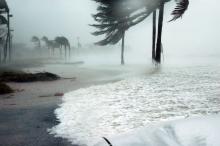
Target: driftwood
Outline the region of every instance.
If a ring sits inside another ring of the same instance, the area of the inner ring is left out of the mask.
[[[16,72],[2,72],[4,73],[0,74],[0,82],[26,82],[43,81],[52,81],[60,79],[60,77],[59,76],[48,72],[32,73]]]
[[[9,86],[4,83],[1,83],[0,81],[0,95],[5,94],[13,93],[13,91]]]

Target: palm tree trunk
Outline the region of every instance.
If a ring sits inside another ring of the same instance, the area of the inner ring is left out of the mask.
[[[38,48],[41,48],[41,43],[39,39],[38,42]]]
[[[161,44],[162,31],[163,23],[164,7],[164,3],[162,2],[159,10],[159,14],[158,27],[157,43],[156,46],[156,55],[155,60],[157,63],[161,63],[161,49],[162,51],[161,46],[162,42]]]
[[[65,52],[65,62],[67,59],[67,50],[66,45],[64,46]]]
[[[0,46],[0,63],[1,65],[2,57],[2,48]]]
[[[60,54],[60,58],[62,58],[62,47],[60,47],[59,50]]]
[[[7,60],[8,50],[8,45],[9,35],[7,33],[6,42],[4,46],[4,56],[3,61],[5,64]]]
[[[152,37],[152,59],[154,63],[155,60],[155,51],[156,37],[156,9],[153,13],[153,30],[152,34],[153,32]]]
[[[121,65],[124,65],[125,64],[124,59],[124,47],[125,35],[125,31],[123,31],[122,41],[121,52]]]
[[[69,53],[69,61],[71,57],[71,50],[70,45],[68,45]]]
[[[10,26],[10,17],[9,13],[7,13],[7,17],[8,23],[7,22],[8,36],[8,49],[9,57],[9,61],[11,61],[11,39]]]

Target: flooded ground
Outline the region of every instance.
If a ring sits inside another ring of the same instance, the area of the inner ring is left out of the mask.
[[[151,124],[176,119],[220,113],[219,103],[220,105],[220,69],[218,65],[209,64],[211,65],[192,65],[179,67],[175,66],[158,67],[146,70],[133,77],[127,77],[123,80],[115,83],[110,83],[81,89],[65,94],[63,102],[55,112],[61,123],[52,129],[51,132],[57,136],[68,138],[73,143],[79,143],[89,145],[91,145],[97,141],[102,137],[106,137],[115,135],[119,133],[126,132]]]

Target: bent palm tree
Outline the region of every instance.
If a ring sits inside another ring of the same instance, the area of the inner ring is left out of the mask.
[[[53,41],[48,39],[46,36],[43,36],[41,40],[44,42],[45,42],[45,44],[49,51],[49,52],[51,56],[51,53],[52,51],[54,56],[54,52]]]
[[[160,4],[159,5],[159,10],[158,27],[158,32],[156,45],[156,49],[155,53],[156,52],[154,60],[158,63],[162,62],[161,61],[161,54],[163,50],[162,49],[162,44],[161,40],[162,36],[163,20],[164,12],[164,7],[165,3],[171,1],[169,0],[161,0]],[[182,17],[182,16],[187,9],[189,4],[189,1],[187,0],[175,0],[177,3],[177,5],[174,10],[171,14],[172,16],[173,14],[173,18],[169,21],[173,21],[181,17]]]
[[[96,43],[97,44],[102,46],[110,44],[115,44],[119,42],[121,39],[121,65],[124,65],[125,61],[124,61],[125,33],[126,32],[128,28],[127,19],[131,11],[131,7],[127,4],[127,0],[109,0],[111,1],[103,0],[93,0],[98,3],[99,3],[98,9],[97,7],[98,13],[94,15],[93,16],[94,20],[98,22],[100,24],[96,24],[90,25],[95,27],[99,30],[91,34],[98,36],[96,35],[101,35],[105,34],[106,35],[104,39]],[[118,9],[122,7],[124,8],[122,9]]]
[[[37,36],[33,36],[31,39],[31,43],[32,42],[35,44],[37,48],[41,48],[41,44],[40,40]]]
[[[9,42],[10,44],[9,39],[9,34],[7,29],[8,21],[5,17],[6,16],[0,15],[0,27],[1,25],[0,32],[0,46],[1,44],[0,53],[0,63],[3,62],[1,61],[6,62],[8,54],[9,52],[9,56],[10,58],[10,53]],[[3,61],[2,59],[2,54],[3,55]]]
[[[153,23],[152,36],[152,59],[154,63],[155,60],[155,50],[156,36],[156,18],[157,12],[155,11],[157,10],[153,11]]]
[[[158,63],[162,62],[161,61],[161,56],[162,48],[161,50],[162,41],[161,43],[162,33],[163,23],[164,7],[164,2],[161,2],[160,6],[159,7],[159,11],[158,26],[158,32],[157,37],[156,48],[155,61]]]
[[[7,44],[8,39],[7,35],[8,37],[7,30],[3,29],[5,28],[0,28],[0,64],[3,60],[3,62],[6,62],[7,54],[8,50],[7,49]]]
[[[45,36],[43,36],[41,40],[44,42],[45,42],[46,47],[49,49],[50,49],[49,43],[49,39]]]
[[[59,44],[60,52],[62,55],[62,49],[64,49],[65,53],[65,61],[67,58],[67,48],[69,51],[69,59],[71,55],[71,50],[69,41],[66,37],[62,36],[60,37],[56,37],[55,40],[56,43]]]
[[[162,34],[163,20],[164,7],[165,3],[172,1],[170,0],[121,0],[119,1],[124,3],[124,5],[119,8],[121,10],[119,12],[116,11],[117,15],[112,15],[111,17],[107,17],[104,15],[99,13],[97,14],[99,19],[95,20],[101,24],[97,25],[92,25],[94,26],[101,30],[100,32],[101,34],[105,34],[107,35],[106,39],[111,40],[117,41],[121,39],[124,35],[118,35],[121,30],[120,28],[115,26],[121,26],[121,24],[126,24],[123,28],[124,30],[128,30],[130,28],[146,19],[152,12],[153,14],[153,35],[152,54],[152,58],[158,63],[162,62],[161,61],[162,44],[161,41]],[[181,17],[184,13],[188,7],[189,1],[187,0],[175,0],[177,4],[177,5],[174,11],[172,12],[173,18],[171,21],[175,20]],[[100,3],[108,3],[113,5],[111,6],[115,6],[112,4],[117,4],[118,0],[94,0]],[[158,25],[158,29],[157,40],[156,37],[156,12],[158,8],[159,10]],[[123,17],[117,21],[115,21],[115,16],[116,17],[121,14],[119,13],[120,12],[124,12],[127,16],[128,17]],[[98,10],[102,9],[106,9],[107,8],[98,7]],[[114,20],[109,22],[108,19],[113,20]]]
[[[60,44],[59,44],[54,40],[49,40],[45,35],[43,38],[42,36],[42,41],[44,41],[47,47],[50,51],[50,52],[53,56],[56,48],[60,48]]]

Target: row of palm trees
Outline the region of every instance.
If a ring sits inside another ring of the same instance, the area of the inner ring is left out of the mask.
[[[34,35],[31,39],[31,42],[33,42],[37,48],[41,48],[41,41],[43,41],[48,49],[52,54],[53,56],[55,52],[55,49],[59,49],[60,55],[61,57],[62,55],[62,51],[63,53],[62,49],[63,51],[64,49],[65,59],[67,59],[67,52],[68,54],[69,59],[71,56],[71,49],[69,41],[66,37],[62,36],[58,36],[53,40],[49,40],[48,37],[44,36],[40,39],[39,37],[35,36]]]
[[[167,2],[174,1],[172,0],[92,0],[100,4],[97,8],[97,13],[93,17],[97,24],[90,25],[97,28],[97,31],[92,34],[95,35],[105,35],[104,39],[95,44],[102,45],[115,44],[122,40],[121,53],[121,64],[124,65],[124,52],[125,32],[130,28],[138,24],[144,20],[152,14],[153,18],[152,51],[152,59],[154,63],[159,64],[161,63],[162,43],[162,33],[164,14],[164,6]],[[176,6],[172,13],[173,17],[170,21],[173,21],[181,17],[187,9],[189,4],[189,0],[174,0],[176,2]],[[158,24],[156,22],[157,15],[157,11],[159,11]]]

